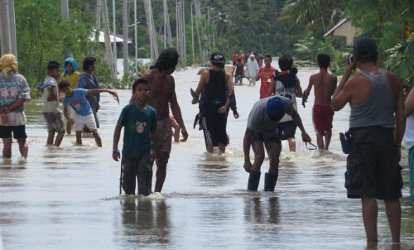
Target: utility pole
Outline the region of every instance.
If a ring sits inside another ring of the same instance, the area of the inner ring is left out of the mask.
[[[61,0],[61,15],[64,20],[69,20],[70,16],[69,11],[69,0]],[[70,49],[68,46],[66,41],[63,41],[64,47],[64,59],[68,58],[68,57],[72,56],[72,54]]]
[[[135,55],[135,59],[134,63],[137,64],[138,56],[138,28],[137,23],[138,25],[137,18],[137,0],[134,0],[134,33]],[[138,67],[135,67],[136,72],[138,69]]]
[[[193,2],[189,5],[191,6],[190,11],[191,11],[190,15],[191,25],[191,40],[192,56],[192,64],[196,63],[195,62],[195,49],[194,32],[194,27],[193,18],[194,20],[193,13]]]
[[[115,0],[112,0],[112,16],[113,40],[113,51],[114,59],[116,67],[117,69],[117,57],[118,59],[117,52],[117,40],[116,23],[116,7]]]
[[[123,65],[123,69],[124,75],[127,74],[128,74],[128,13],[129,15],[128,6],[128,0],[123,0],[122,24],[123,36],[123,58],[124,60]]]
[[[1,50],[1,54],[8,53],[12,53],[17,56],[16,30],[15,12],[14,5],[14,0],[0,0],[0,36],[1,44],[0,43]]]

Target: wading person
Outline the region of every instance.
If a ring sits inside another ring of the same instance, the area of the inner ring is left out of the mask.
[[[255,86],[257,78],[257,74],[259,70],[259,67],[254,55],[252,54],[251,54],[248,59],[246,65],[246,74],[249,81],[249,86]]]
[[[83,68],[84,72],[81,73],[80,76],[77,88],[88,89],[92,90],[95,89],[99,89],[100,87],[98,80],[96,76],[96,58],[92,57],[86,57],[83,62]],[[95,121],[97,129],[98,127],[99,129],[100,125],[97,113],[99,111],[100,107],[100,94],[98,93],[95,95],[89,95],[86,97],[92,109],[93,114]]]
[[[201,74],[198,85],[193,97],[194,97],[196,101],[201,94],[199,107],[200,109],[200,116],[201,122],[206,126],[201,126],[204,130],[205,135],[207,151],[212,154],[215,146],[219,148],[220,154],[225,153],[225,149],[228,144],[228,137],[226,129],[227,123],[228,112],[231,102],[231,97],[233,94],[233,88],[234,88],[231,75],[227,74],[224,70],[225,59],[223,54],[219,53],[213,53],[210,60],[211,66],[209,70],[204,70]],[[208,143],[208,136],[212,140]]]
[[[414,88],[412,88],[407,97],[405,104],[406,126],[404,138],[405,145],[408,150],[409,160],[410,185],[410,197],[412,202],[414,202]]]
[[[10,161],[12,154],[12,136],[18,141],[19,149],[23,161],[27,160],[28,152],[28,146],[26,142],[27,135],[25,126],[26,122],[26,118],[24,110],[24,103],[30,99],[30,88],[24,76],[18,73],[18,66],[16,57],[12,54],[5,54],[0,59],[0,136],[3,141],[3,157],[5,161]]]
[[[169,112],[170,107],[174,118],[179,124],[183,138],[181,141],[186,141],[188,137],[187,131],[181,115],[181,110],[177,100],[175,89],[175,80],[171,74],[174,72],[179,58],[178,52],[173,47],[162,51],[155,64],[151,68],[148,73],[142,77],[149,82],[150,90],[150,98],[148,103],[157,110],[157,128],[153,140],[153,148],[155,156],[155,161],[157,166],[156,177],[155,192],[161,192],[166,176],[166,171],[167,165],[170,155],[172,143],[172,131]]]
[[[64,114],[66,119],[74,124],[76,135],[76,145],[82,145],[82,132],[86,127],[93,134],[96,143],[98,147],[102,147],[102,141],[97,129],[91,106],[87,99],[87,96],[94,96],[100,93],[106,92],[111,94],[119,102],[117,93],[115,91],[107,89],[81,89],[83,88],[71,89],[69,81],[61,81],[59,84],[59,90],[62,91],[65,95],[63,103],[64,103]],[[75,114],[73,120],[69,117],[68,110],[69,106],[73,109]]]
[[[268,97],[272,94],[271,91],[272,82],[275,76],[275,69],[272,67],[271,62],[272,64],[272,59],[271,55],[266,55],[264,59],[264,67],[261,67],[258,73],[257,78],[256,80],[260,80],[261,81],[260,90],[260,99]]]
[[[291,115],[294,121],[300,129],[302,133],[302,140],[306,143],[312,141],[303,126],[301,119],[299,115],[294,108],[292,101],[287,98],[280,96],[276,96],[262,99],[255,103],[249,115],[243,143],[244,159],[244,169],[249,173],[248,186],[248,191],[257,191],[260,179],[261,171],[261,166],[265,157],[265,147],[267,152],[269,160],[269,171],[265,175],[264,191],[268,191],[273,192],[275,188],[278,177],[279,159],[281,148],[281,141],[279,135],[278,126],[280,121],[286,113]],[[254,157],[253,164],[250,159],[250,148],[253,148]]]
[[[280,57],[278,62],[281,72],[275,75],[275,79],[272,83],[271,92],[273,92],[269,95],[277,95],[285,97],[291,100],[293,104],[294,109],[297,110],[297,106],[296,97],[302,97],[302,91],[299,80],[296,75],[297,73],[297,69],[293,67],[293,60],[291,56],[285,55]],[[296,144],[295,137],[297,125],[289,114],[286,114],[280,122],[279,126],[280,138],[283,140],[288,140],[288,143],[290,152],[296,152]]]
[[[69,82],[72,89],[74,89],[78,87],[78,83],[80,78],[80,74],[78,70],[78,66],[76,61],[73,57],[69,57],[65,59],[64,64],[64,72],[61,80],[65,80]],[[69,136],[71,134],[72,126],[73,124],[68,121],[66,123],[66,131]],[[72,119],[74,115],[74,112],[70,107],[69,111],[69,115]]]
[[[317,145],[320,150],[328,150],[332,135],[332,125],[334,113],[331,107],[331,98],[336,88],[337,82],[337,77],[329,73],[328,69],[330,65],[330,57],[325,54],[319,54],[317,57],[317,62],[320,69],[319,73],[312,75],[309,80],[309,84],[303,95],[302,102],[304,107],[311,90],[314,86],[314,103],[312,117],[317,139]]]
[[[59,77],[59,70],[60,64],[54,61],[50,61],[47,66],[48,74],[43,83],[43,91],[42,95],[43,105],[42,109],[43,115],[47,124],[48,132],[47,145],[54,145],[59,147],[61,143],[64,136],[65,130],[64,122],[62,113],[59,107],[59,93],[57,81]],[[56,140],[55,137],[55,132],[56,134]]]
[[[404,118],[404,110],[402,96],[402,87],[400,82],[394,74],[378,67],[377,65],[378,53],[375,41],[368,38],[362,38],[355,42],[353,50],[354,63],[350,63],[333,97],[332,106],[335,111],[341,110],[348,102],[351,108],[350,121],[350,131],[352,148],[347,160],[347,168],[345,176],[345,183],[348,198],[360,198],[362,202],[362,212],[368,246],[374,245],[378,242],[377,233],[377,216],[378,212],[377,199],[384,200],[386,213],[391,231],[392,239],[394,243],[400,242],[400,232],[401,212],[400,203],[402,183],[399,164],[400,156],[400,147],[403,134]],[[350,79],[349,78],[355,66],[360,70]]]
[[[156,129],[157,118],[155,109],[147,104],[149,98],[150,90],[148,81],[144,79],[138,79],[133,83],[132,90],[132,102],[123,108],[114,131],[113,146],[113,159],[118,162],[121,156],[118,149],[118,145],[122,128],[124,128],[122,155],[122,172],[121,181],[124,192],[128,195],[135,195],[136,180],[138,183],[138,194],[147,196],[151,193],[152,179],[152,170],[153,162],[151,154],[151,150],[152,136]]]

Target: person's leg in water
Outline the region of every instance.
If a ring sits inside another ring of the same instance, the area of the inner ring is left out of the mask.
[[[292,138],[288,138],[288,140],[289,148],[290,152],[296,152],[296,142],[294,137],[290,137]]]
[[[55,141],[55,146],[59,147],[60,146],[62,141],[65,134],[65,132],[63,129],[61,132],[60,130],[57,134]]]
[[[72,125],[71,121],[67,121],[66,126],[66,131],[67,135],[71,135],[72,127],[73,123]]]
[[[325,149],[324,136],[321,132],[317,131],[316,130],[317,145],[319,150],[323,150]]]
[[[152,170],[152,166],[153,164],[151,158],[151,154],[149,153],[144,155],[143,155],[139,161],[137,171],[137,172],[138,194],[142,195],[147,196],[151,193],[152,181],[152,174],[153,174]]]
[[[22,139],[17,139],[19,147],[19,151],[21,155],[24,159],[27,159],[28,155],[28,146],[26,140],[26,138],[20,138]]]
[[[48,132],[47,143],[48,147],[49,145],[53,145],[54,144],[54,140],[55,132],[54,130],[49,130]]]
[[[401,217],[401,207],[399,199],[395,199],[397,200],[384,200],[386,213],[387,216],[390,229],[392,237],[392,242],[395,243],[400,243],[400,237]]]
[[[100,136],[97,130],[95,129],[96,130],[92,130],[92,133],[94,137],[96,144],[98,147],[102,147],[102,141]]]
[[[374,246],[376,245],[378,241],[377,234],[377,217],[378,211],[377,202],[375,198],[368,198],[365,197],[361,198],[362,206],[362,212],[364,225],[366,233],[367,243],[368,247]]]
[[[124,191],[126,195],[133,195],[135,194],[136,184],[136,180],[138,165],[137,167],[138,161],[135,159],[122,159],[122,163],[121,167],[123,168],[122,175],[122,188]]]
[[[265,143],[266,148],[269,159],[269,170],[267,174],[266,172],[265,179],[265,186],[264,190],[267,191],[273,192],[277,183],[279,166],[279,160],[281,149],[281,143],[279,142],[267,142],[269,143]]]
[[[162,188],[166,178],[166,170],[168,162],[169,156],[169,154],[165,152],[159,152],[155,154],[157,168],[156,175],[156,182],[154,192],[161,192],[162,190]]]
[[[330,143],[331,141],[332,133],[332,129],[330,129],[326,132],[325,137],[325,150],[329,150]]]
[[[11,137],[9,138],[3,138],[3,158],[6,159],[11,159],[12,153],[12,139]]]
[[[76,131],[76,145],[82,145],[82,131]]]
[[[254,155],[254,160],[252,166],[249,173],[248,186],[248,190],[251,191],[257,191],[260,180],[261,170],[261,166],[264,160],[265,156],[264,150],[264,146],[262,141],[257,141],[253,142],[252,147]]]

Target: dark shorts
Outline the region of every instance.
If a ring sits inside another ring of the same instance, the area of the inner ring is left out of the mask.
[[[12,134],[15,139],[26,139],[27,137],[26,131],[25,129],[25,125],[20,125],[22,126],[0,126],[0,138],[5,139],[10,139],[12,138]]]
[[[143,195],[148,195],[151,193],[152,177],[152,161],[150,153],[146,153],[141,155],[137,157],[131,158],[124,157],[122,160],[122,187],[125,193],[129,195],[135,194],[136,182],[138,182],[138,194]]]
[[[288,121],[279,124],[279,131],[280,135],[279,135],[281,140],[286,140],[290,138],[294,138],[295,137],[297,125],[296,124],[294,121]]]
[[[48,130],[50,132],[62,132],[62,134],[65,130],[65,128],[62,113],[58,112],[53,113],[51,112],[47,112],[43,113],[45,120],[47,124]]]
[[[347,194],[348,198],[374,198],[384,200],[394,200],[401,197],[402,180],[401,175],[401,168],[399,165],[399,152],[400,148],[394,145],[393,138],[393,129],[382,128],[378,127],[371,127],[367,128],[351,129],[351,139],[352,149],[347,159],[347,169],[345,175],[345,186],[347,190]]]
[[[169,119],[157,120],[157,127],[153,137],[153,149],[155,153],[155,160],[157,163],[157,165],[162,164],[167,164],[170,154],[172,147],[172,136],[173,136],[171,120],[168,118]]]
[[[265,143],[265,144],[270,143],[274,143],[281,144],[281,140],[278,133],[277,128],[274,133],[269,134],[252,131],[253,135],[253,140],[254,142]]]

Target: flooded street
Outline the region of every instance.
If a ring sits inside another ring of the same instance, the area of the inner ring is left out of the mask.
[[[193,119],[198,107],[191,104],[189,88],[195,86],[198,79],[196,75],[197,69],[175,72],[177,95],[190,136],[187,143],[174,144],[168,167],[168,173],[162,196],[143,199],[128,199],[118,196],[120,165],[112,160],[112,133],[121,109],[129,100],[131,91],[120,91],[121,105],[116,104],[110,96],[103,94],[100,114],[103,149],[96,148],[92,138],[84,139],[85,146],[74,146],[75,136],[64,137],[62,148],[45,148],[47,131],[40,113],[40,103],[32,101],[28,112],[29,158],[26,164],[17,164],[17,144],[13,145],[13,165],[0,165],[0,228],[4,249],[18,250],[27,249],[257,249],[365,249],[365,238],[360,209],[360,200],[347,200],[344,185],[345,157],[341,152],[338,133],[347,129],[349,108],[335,115],[331,153],[320,156],[316,151],[307,151],[298,134],[298,153],[289,153],[285,143],[282,152],[278,181],[275,193],[263,193],[263,176],[257,193],[246,192],[248,175],[242,168],[243,162],[242,141],[248,114],[259,93],[259,81],[254,88],[244,86],[235,88],[240,116],[237,121],[229,114],[228,129],[230,140],[229,151],[224,158],[213,157],[206,154],[202,132],[192,129]],[[403,191],[401,249],[414,249],[414,207],[407,202],[408,190],[406,184]],[[379,228],[380,249],[391,249],[389,231],[382,203],[380,203]],[[305,109],[298,107],[306,129],[315,141],[311,115],[312,97]],[[298,73],[304,89],[313,70]],[[404,165],[404,180],[407,181],[407,167]],[[262,169],[262,173],[268,170],[267,160]]]

